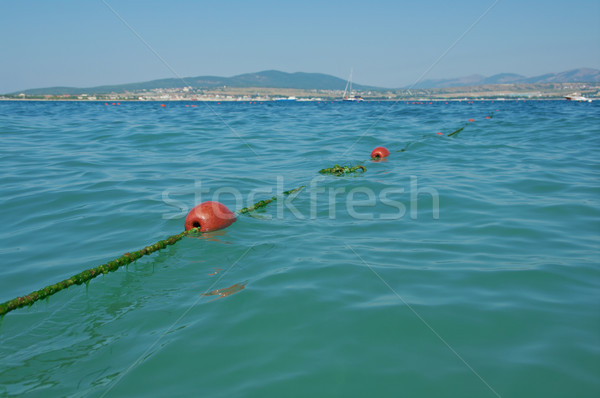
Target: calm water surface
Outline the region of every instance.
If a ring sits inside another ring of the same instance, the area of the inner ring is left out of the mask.
[[[190,237],[133,264],[5,316],[0,327],[0,397],[162,397],[167,396],[242,397],[423,397],[446,396],[475,397],[594,397],[600,395],[600,104],[521,101],[469,103],[295,103],[233,104],[152,103],[0,102],[0,303],[28,293],[182,231],[185,214],[200,201],[216,199],[235,210],[302,185],[308,186],[291,200],[280,200],[250,216],[242,216],[226,230]],[[321,168],[361,162],[369,169],[363,175],[340,177],[318,175]],[[386,162],[369,162],[370,151],[381,144],[393,151]],[[465,125],[458,135],[445,136]]]

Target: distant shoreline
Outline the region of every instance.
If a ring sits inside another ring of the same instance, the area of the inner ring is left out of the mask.
[[[219,103],[223,102],[230,103],[291,103],[304,103],[308,102],[327,103],[347,103],[339,99],[303,100],[281,101],[271,99],[267,100],[196,100],[186,99],[162,100],[148,100],[122,99],[113,101],[99,100],[63,99],[1,98],[0,101],[7,102],[70,102],[93,103],[104,103],[108,105],[114,105],[121,102],[132,103],[208,103]],[[538,98],[520,97],[510,98],[475,98],[457,99],[453,98],[445,99],[426,99],[422,98],[416,99],[365,99],[359,102],[373,103],[388,102],[392,103],[396,102],[419,103],[430,102],[434,103],[451,102],[495,102],[544,101],[568,101],[563,97],[558,97]],[[597,98],[591,97],[597,100]]]
[[[0,100],[72,101],[101,102],[135,101],[140,102],[156,101],[161,102],[184,101],[225,102],[261,102],[283,100],[310,101],[332,101],[341,100],[344,96],[359,97],[366,101],[454,101],[539,99],[550,100],[563,99],[567,95],[577,93],[591,99],[600,99],[600,83],[541,83],[539,84],[499,84],[491,85],[408,90],[400,89],[380,91],[372,90],[353,90],[349,93],[339,90],[250,87],[238,88],[230,87],[213,89],[171,88],[136,91],[116,92],[92,92],[75,94],[41,93],[30,94],[26,92],[0,95]]]

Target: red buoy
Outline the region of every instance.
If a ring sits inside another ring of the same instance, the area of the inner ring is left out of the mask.
[[[213,231],[215,230],[224,229],[236,221],[235,214],[229,210],[226,206],[218,202],[212,201],[207,201],[196,206],[187,214],[185,221],[185,230],[187,231],[193,228],[200,228],[201,232]]]
[[[387,157],[390,153],[389,150],[384,147],[376,147],[371,153],[371,158],[374,159],[378,159]]]

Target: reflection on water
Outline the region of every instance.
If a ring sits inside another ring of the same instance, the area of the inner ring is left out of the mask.
[[[207,293],[203,293],[202,296],[219,296],[214,299],[222,298],[231,295],[240,291],[244,289],[247,283],[247,280],[246,282],[238,283],[226,288],[217,289]]]

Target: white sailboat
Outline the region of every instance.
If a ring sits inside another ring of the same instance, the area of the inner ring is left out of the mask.
[[[348,101],[355,102],[363,101],[362,97],[357,95],[352,95],[352,76],[353,70],[351,67],[350,75],[345,88],[342,100],[344,101]]]

